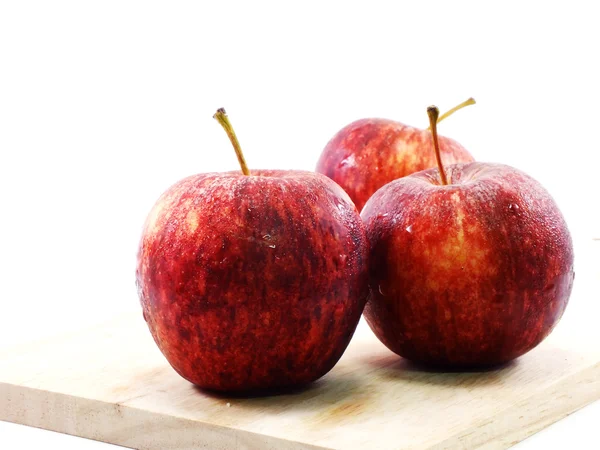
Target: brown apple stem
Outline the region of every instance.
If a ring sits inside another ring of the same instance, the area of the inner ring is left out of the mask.
[[[431,133],[438,167],[440,174],[442,185],[448,185],[447,179],[441,159],[437,131],[437,125],[439,114],[439,109],[435,106],[431,106],[427,108],[427,112],[429,117]]]
[[[239,163],[242,171],[244,175],[250,175],[250,172],[248,168],[238,140],[233,128],[230,122],[226,112],[224,108],[219,108],[213,116],[219,123],[223,128],[227,134],[233,146]]]
[[[474,105],[476,103],[475,99],[471,97],[465,101],[447,111],[438,118],[437,123],[441,122],[443,120],[451,115],[457,111],[465,107],[470,105]],[[432,129],[428,126],[428,130]]]

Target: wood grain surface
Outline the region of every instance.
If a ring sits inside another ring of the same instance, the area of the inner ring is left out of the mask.
[[[533,351],[512,363],[491,371],[460,373],[434,372],[411,364],[388,351],[362,322],[349,348],[337,366],[321,380],[304,389],[268,397],[250,398],[219,396],[201,391],[177,375],[157,349],[140,314],[122,316],[100,326],[9,349],[0,350],[0,419],[139,449],[299,449],[322,448],[351,449],[403,449],[506,448],[600,397],[600,333],[594,316],[587,314],[589,302],[598,302],[600,284],[596,270],[578,271],[571,302],[563,319],[549,338]]]

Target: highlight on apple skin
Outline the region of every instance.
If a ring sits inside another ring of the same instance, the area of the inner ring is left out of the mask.
[[[519,170],[503,165],[476,162],[446,166],[447,185],[442,183],[439,168],[427,170],[395,181],[378,190],[361,211],[370,244],[370,282],[373,294],[365,309],[366,321],[377,336],[390,350],[405,358],[419,363],[450,368],[489,366],[507,362],[524,354],[535,347],[550,333],[561,317],[567,305],[574,280],[572,240],[563,216],[547,191],[535,180]]]
[[[312,382],[327,373],[342,356],[356,328],[369,293],[366,236],[363,223],[353,203],[339,186],[323,175],[299,171],[248,171],[234,134],[228,122],[225,127],[236,149],[243,171],[199,174],[183,179],[168,189],[153,207],[145,223],[139,248],[136,275],[139,295],[146,321],[156,344],[179,375],[200,387],[220,391],[247,392],[299,386]]]
[[[429,131],[387,119],[373,118],[358,120],[341,129],[326,145],[316,166],[316,171],[325,175],[334,180],[347,192],[360,212],[365,203],[379,188],[396,179],[436,166],[436,162]],[[440,136],[439,143],[443,163],[447,165],[457,163],[474,161],[473,156],[461,145],[453,139]],[[471,98],[441,116],[439,120],[466,106],[476,102]]]

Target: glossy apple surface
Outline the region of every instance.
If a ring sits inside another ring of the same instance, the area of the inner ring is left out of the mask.
[[[178,182],[161,196],[147,219],[140,244],[136,274],[139,294],[145,318],[157,345],[177,372],[200,387],[223,391],[247,391],[297,386],[316,380],[331,369],[346,349],[360,318],[368,294],[367,275],[367,248],[364,226],[353,204],[340,187],[322,175],[306,172],[282,171],[254,171],[247,177],[238,172],[195,175]]]
[[[516,358],[537,346],[551,331],[563,314],[571,292],[574,277],[572,241],[563,216],[547,191],[531,177],[511,167],[496,164],[470,163],[446,167],[449,185],[441,185],[438,169],[427,170],[392,182],[376,192],[362,211],[370,244],[370,279],[373,295],[365,309],[366,320],[379,339],[390,349],[399,355],[415,362],[447,367],[473,367],[500,364]]]
[[[363,119],[354,122],[340,130],[328,143],[322,153],[316,167],[316,171],[323,174],[337,182],[349,195],[360,212],[366,202],[379,188],[396,179],[437,166],[431,139],[431,132],[386,119]],[[464,147],[452,139],[440,136],[439,139],[442,161],[446,165],[462,162],[471,162],[475,160]]]

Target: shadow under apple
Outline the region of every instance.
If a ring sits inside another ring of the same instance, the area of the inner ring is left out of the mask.
[[[385,380],[393,380],[452,387],[473,387],[500,383],[519,367],[519,359],[502,364],[493,366],[458,368],[451,368],[440,366],[434,366],[417,363],[391,353],[386,355],[380,355],[368,356],[363,359],[362,363],[372,368],[374,374]]]
[[[314,382],[300,387],[252,391],[241,393],[225,393],[207,390],[194,386],[195,391],[200,394],[224,401],[230,401],[235,404],[236,408],[243,408],[251,410],[266,409],[273,413],[277,413],[289,409],[309,411],[319,411],[342,403],[347,400],[364,403],[369,397],[372,390],[359,375],[348,373],[337,374],[333,372]]]

